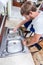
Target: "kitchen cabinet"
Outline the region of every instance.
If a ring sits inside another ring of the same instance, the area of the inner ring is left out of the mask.
[[[21,7],[21,5],[27,0],[20,0],[16,1],[18,0],[13,0],[13,6]]]
[[[1,14],[0,19],[0,45],[1,43],[4,31],[4,27],[6,18],[6,16],[2,16]]]
[[[13,6],[16,6],[21,7],[22,4],[18,2],[13,1]]]

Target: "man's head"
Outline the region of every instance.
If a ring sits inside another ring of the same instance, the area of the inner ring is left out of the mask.
[[[21,14],[25,16],[27,16],[27,19],[29,14],[31,18],[32,16],[34,18],[36,10],[37,10],[36,6],[33,2],[29,1],[26,1],[21,7]]]

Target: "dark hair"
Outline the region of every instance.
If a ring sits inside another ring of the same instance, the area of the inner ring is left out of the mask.
[[[36,11],[37,10],[36,6],[33,2],[29,1],[26,1],[21,7],[21,14],[23,15],[24,14],[28,15],[30,12],[31,11]]]

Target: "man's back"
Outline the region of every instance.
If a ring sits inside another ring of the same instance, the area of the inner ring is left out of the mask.
[[[43,12],[40,12],[38,16],[32,21],[33,26],[35,30],[35,33],[39,34],[43,34]]]

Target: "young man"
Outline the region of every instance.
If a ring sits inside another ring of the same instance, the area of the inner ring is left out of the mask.
[[[32,45],[38,42],[40,37],[42,37],[43,34],[43,12],[38,12],[36,7],[33,2],[30,1],[27,1],[21,6],[21,13],[22,15],[25,16],[26,20],[30,20],[31,19],[32,20],[32,24],[35,30],[35,34],[29,43],[28,46]],[[23,23],[22,22],[16,27],[16,29],[19,28],[22,24],[24,24],[24,22]],[[24,42],[24,45],[26,45],[26,43]],[[22,24],[21,24],[22,23]]]

